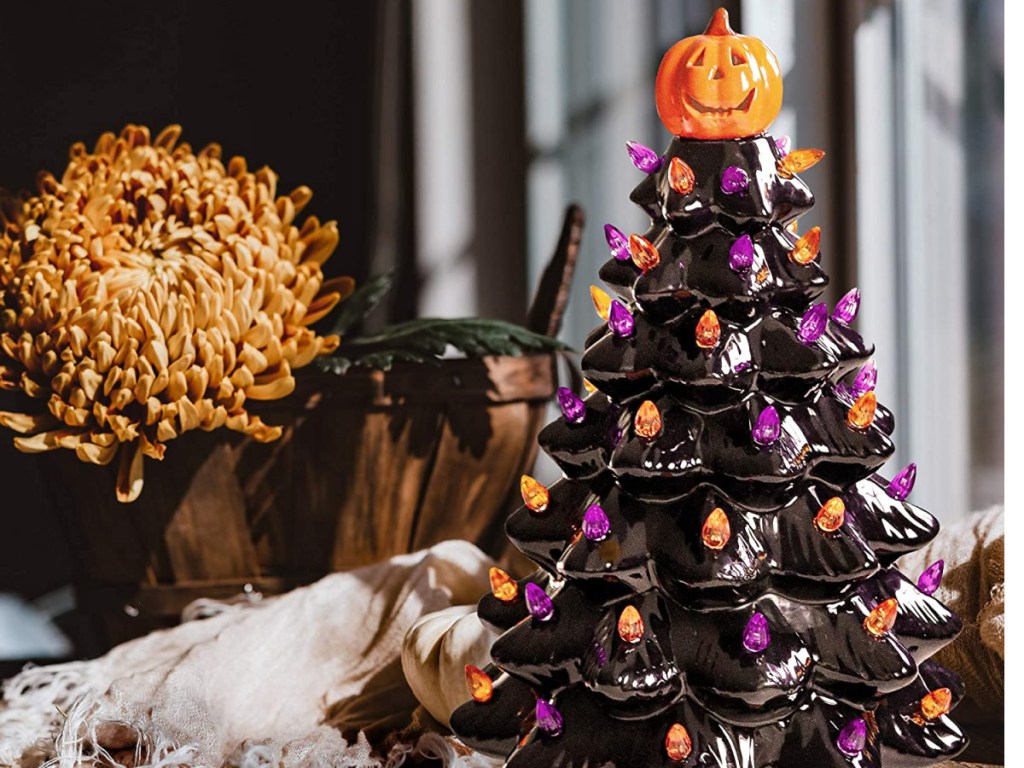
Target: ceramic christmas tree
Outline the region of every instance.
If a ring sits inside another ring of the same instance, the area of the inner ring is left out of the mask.
[[[567,475],[549,488],[523,477],[524,506],[510,517],[506,528],[514,544],[541,567],[536,574],[518,583],[496,568],[478,616],[501,635],[492,646],[492,666],[466,669],[472,700],[455,711],[451,726],[468,746],[506,760],[510,768],[687,766],[814,768],[927,765],[960,753],[967,740],[947,714],[964,693],[958,677],[927,659],[957,636],[961,622],[932,595],[941,579],[941,562],[921,574],[902,574],[893,562],[936,536],[935,518],[906,501],[916,478],[913,464],[887,480],[876,474],[892,453],[893,415],[875,400],[872,350],[852,328],[861,297],[852,289],[831,310],[819,299],[828,280],[820,265],[817,227],[797,237],[795,221],[814,201],[799,175],[823,156],[818,150],[796,149],[764,132],[780,109],[782,85],[776,58],[760,40],[734,34],[720,9],[704,34],[682,40],[665,55],[655,85],[659,115],[675,136],[664,156],[632,142],[627,149],[645,177],[631,197],[652,217],[643,235],[605,227],[612,256],[600,274],[614,295],[592,288],[596,310],[607,323],[589,336],[582,366],[592,392],[585,401],[565,389],[559,395],[563,417],[543,430],[539,441]]]

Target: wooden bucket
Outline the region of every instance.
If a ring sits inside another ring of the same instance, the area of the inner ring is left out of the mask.
[[[504,546],[503,519],[518,497],[518,479],[535,462],[537,437],[556,386],[556,357],[548,354],[444,361],[439,364],[397,364],[388,372],[354,368],[342,377],[307,368],[299,372],[296,391],[286,400],[260,404],[258,412],[265,422],[285,427],[281,439],[265,445],[229,432],[191,433],[171,444],[165,462],[147,461],[144,490],[137,503],[121,505],[114,496],[115,467],[84,465],[64,450],[47,456],[51,501],[65,523],[76,562],[76,595],[85,630],[77,640],[79,654],[99,653],[117,643],[178,622],[183,608],[197,598],[229,599],[244,593],[276,594],[317,579],[330,572],[360,566],[452,538],[469,539],[497,555]],[[582,212],[570,208],[558,247],[531,307],[529,327],[544,333],[557,334],[578,249]]]

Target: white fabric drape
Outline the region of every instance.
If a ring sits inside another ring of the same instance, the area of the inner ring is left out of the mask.
[[[481,758],[461,756],[438,734],[427,734],[418,745],[398,744],[384,757],[374,756],[361,732],[390,733],[408,726],[417,702],[402,673],[400,657],[403,639],[414,622],[426,614],[454,605],[471,604],[488,588],[488,560],[474,545],[452,540],[419,552],[353,571],[331,575],[310,586],[250,604],[226,607],[217,615],[131,641],[94,660],[26,670],[6,683],[0,711],[0,765],[37,765],[48,759],[58,766],[77,766],[105,750],[117,760],[140,766],[379,766],[400,764],[413,745],[437,755],[449,766],[490,765]]]

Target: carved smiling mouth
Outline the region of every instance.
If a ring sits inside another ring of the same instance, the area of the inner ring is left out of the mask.
[[[736,107],[714,107],[705,105],[696,100],[692,95],[687,94],[687,100],[691,107],[701,113],[710,114],[726,115],[735,111],[748,112],[752,103],[756,89],[751,89],[743,100]]]

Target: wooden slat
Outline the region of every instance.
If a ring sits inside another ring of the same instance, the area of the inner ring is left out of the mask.
[[[564,217],[561,233],[554,252],[541,278],[539,285],[528,312],[527,327],[535,332],[556,337],[560,331],[565,308],[567,304],[580,246],[585,218],[583,209],[574,204],[567,207]]]
[[[246,515],[246,505],[236,474],[231,448],[225,444],[215,448],[191,478],[182,478],[189,487],[165,529],[164,542],[175,581],[227,579],[244,574],[260,574],[260,568]]]
[[[348,466],[343,465],[336,467],[339,498],[335,506],[337,519],[334,538],[333,567],[338,570],[375,562],[383,557],[403,551],[414,530],[417,501],[428,478],[442,423],[441,415],[434,408],[414,407],[387,413],[371,413],[366,419],[361,432],[353,434]]]
[[[485,414],[453,407],[446,414],[438,453],[417,518],[415,534],[409,542],[408,549],[414,551],[440,540],[455,538],[477,541],[496,516],[503,516],[505,499],[523,471],[521,464],[522,446],[534,439],[535,434],[529,430],[531,408],[539,407],[524,403],[510,403],[493,407]]]

